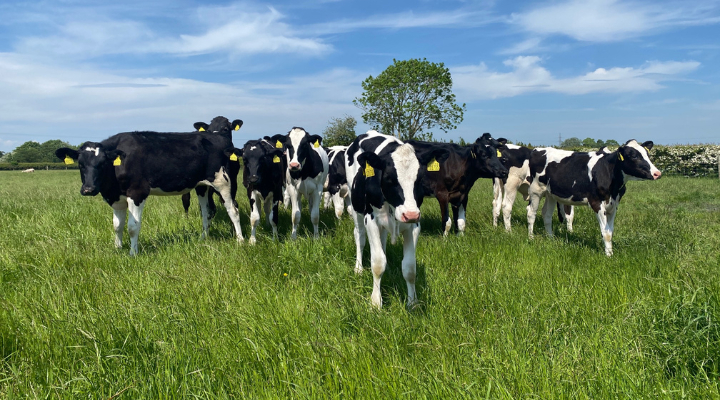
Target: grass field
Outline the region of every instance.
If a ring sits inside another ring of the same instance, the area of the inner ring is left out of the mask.
[[[200,241],[201,223],[195,197],[189,219],[184,216],[179,197],[151,198],[144,210],[139,257],[129,258],[127,236],[123,250],[112,247],[112,210],[98,197],[80,197],[78,171],[41,171],[31,174],[0,172],[0,397],[5,398],[336,398],[680,398],[718,398],[720,393],[720,184],[717,179],[665,177],[658,182],[631,182],[617,216],[613,258],[606,258],[595,217],[586,207],[576,211],[575,232],[568,235],[556,221],[556,239],[544,238],[541,218],[536,225],[536,239],[528,240],[523,204],[516,203],[512,234],[491,226],[491,182],[481,179],[472,193],[466,236],[442,238],[437,201],[428,198],[423,206],[423,230],[418,249],[418,294],[421,306],[410,312],[405,307],[405,284],[400,271],[401,244],[388,245],[389,266],[383,280],[383,310],[370,307],[371,273],[355,275],[352,223],[346,215],[338,222],[330,210],[322,212],[320,240],[312,240],[308,214],[304,213],[300,240],[290,241],[289,213],[281,208],[279,243],[269,240],[270,227],[263,225],[257,246],[235,244],[226,212],[220,211],[211,225],[210,239]],[[248,205],[244,194],[239,196],[244,236],[249,233]]]

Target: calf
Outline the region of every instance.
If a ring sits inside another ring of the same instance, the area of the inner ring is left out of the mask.
[[[326,179],[329,167],[327,154],[321,145],[322,137],[317,135],[311,135],[302,128],[294,126],[287,135],[276,135],[271,138],[267,136],[265,139],[285,149],[287,167],[285,179],[287,195],[292,205],[292,240],[297,238],[297,229],[301,216],[301,195],[305,196],[308,201],[315,238],[319,237],[319,210],[323,185]]]
[[[529,182],[526,180],[529,175],[529,163],[532,150],[526,147],[507,143],[507,139],[499,138],[498,141],[502,145],[499,149],[501,153],[500,161],[509,171],[508,177],[504,179],[500,178],[495,178],[493,182],[493,225],[497,227],[497,220],[502,209],[504,220],[505,229],[509,232],[511,229],[511,215],[513,206],[517,193],[520,192],[523,196],[524,202],[529,200],[528,194]],[[566,222],[568,232],[574,231],[572,227],[574,216],[574,210],[573,206],[557,203],[558,215],[560,222]],[[590,154],[601,153],[609,154],[610,153],[604,145],[596,152],[590,152]]]
[[[533,238],[533,227],[540,199],[543,195],[547,198],[543,211],[543,217],[547,234],[552,237],[552,213],[556,202],[568,205],[588,204],[596,214],[605,246],[606,256],[612,256],[612,238],[615,217],[619,203],[626,190],[626,182],[630,180],[657,180],[662,174],[649,159],[648,151],[652,148],[654,142],[648,141],[640,144],[634,139],[627,142],[612,153],[598,152],[585,153],[560,150],[552,148],[544,148],[536,149],[532,152],[529,164],[529,183],[528,227],[529,237]]]
[[[128,231],[130,238],[130,255],[137,254],[142,212],[148,195],[182,195],[195,188],[199,199],[203,221],[203,239],[208,233],[207,187],[212,187],[223,197],[228,214],[234,227],[238,242],[243,241],[237,208],[231,198],[231,180],[228,172],[230,165],[229,153],[232,149],[232,126],[236,131],[243,123],[237,119],[231,124],[225,117],[215,117],[205,132],[190,135],[185,133],[131,132],[117,134],[99,143],[86,142],[77,150],[66,148],[57,149],[55,154],[66,161],[73,160],[79,162],[82,184],[80,192],[84,196],[94,196],[100,193],[105,201],[113,208],[116,247],[122,247],[123,224],[129,210]]]
[[[446,237],[453,224],[459,233],[463,235],[466,224],[465,218],[470,191],[478,178],[485,178],[506,177],[508,172],[498,159],[498,149],[501,144],[491,137],[489,133],[485,133],[471,145],[465,146],[449,143],[432,143],[416,141],[409,142],[415,149],[425,152],[435,149],[444,149],[449,156],[441,169],[440,164],[441,160],[436,160],[427,166],[427,172],[423,174],[422,184],[426,196],[433,196],[437,198],[441,209],[443,232]],[[449,219],[448,203],[453,207],[453,221]]]
[[[277,240],[278,204],[282,197],[286,167],[283,151],[265,139],[248,141],[242,149],[234,149],[232,153],[243,159],[243,184],[247,191],[250,207],[251,236],[249,240],[250,245],[256,243],[256,229],[261,218],[260,211],[261,204],[263,205],[264,211],[273,231],[273,238]]]
[[[387,262],[385,251],[387,234],[391,233],[391,242],[395,243],[398,233],[403,235],[403,251],[402,272],[407,284],[408,298],[407,303],[409,307],[417,302],[415,287],[416,271],[415,253],[420,230],[420,208],[424,195],[422,180],[427,171],[427,164],[434,160],[444,160],[448,155],[448,150],[443,148],[418,149],[392,136],[387,136],[371,130],[357,137],[346,152],[346,180],[351,184],[350,195],[352,207],[351,215],[355,223],[354,234],[356,245],[356,259],[355,272],[362,273],[362,253],[365,246],[365,234],[370,245],[371,268],[373,275],[373,288],[371,299],[374,306],[382,307],[380,284]]]
[[[329,161],[329,172],[325,184],[325,208],[329,207],[330,202],[333,204],[336,217],[340,219],[346,207],[350,205],[350,200],[348,196],[349,191],[345,171],[345,156],[348,146],[334,146],[327,149]]]

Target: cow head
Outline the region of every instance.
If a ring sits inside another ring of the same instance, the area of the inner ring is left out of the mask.
[[[447,150],[438,148],[417,154],[412,145],[407,143],[398,146],[393,151],[381,156],[371,152],[364,152],[357,157],[360,169],[354,180],[353,187],[354,192],[351,198],[354,210],[370,212],[369,206],[380,209],[386,201],[394,211],[394,216],[397,221],[408,223],[418,222],[420,215],[419,205],[424,197],[424,190],[422,184],[422,177],[426,170],[428,163],[436,161],[442,163],[448,158],[449,154]]]
[[[247,172],[247,176],[248,182],[244,182],[247,187],[250,184],[261,184],[263,177],[263,172],[273,167],[273,164],[281,162],[281,157],[283,157],[283,150],[275,147],[264,140],[251,140],[246,143],[242,149],[232,149],[231,153],[243,158],[244,167]]]
[[[228,119],[222,116],[218,116],[213,119],[209,125],[203,122],[197,122],[193,125],[195,129],[200,132],[207,132],[211,133],[220,134],[226,136],[232,137],[232,131],[238,131],[243,124],[242,120],[237,119],[230,123]]]
[[[489,133],[485,133],[480,137],[471,146],[471,156],[474,160],[476,168],[478,168],[481,177],[490,178],[506,178],[508,175],[507,167],[503,166],[498,156],[502,147],[508,142],[503,138],[503,142],[493,139]]]
[[[635,139],[631,139],[617,149],[617,154],[623,173],[631,180],[655,180],[661,177],[662,173],[654,165],[650,160],[648,152],[653,146],[653,142],[649,141],[639,144]]]
[[[314,151],[313,147],[320,147],[322,144],[322,137],[318,135],[311,135],[302,128],[298,127],[294,127],[285,135],[276,135],[265,138],[272,143],[280,142],[286,151],[286,156],[288,164],[288,169],[292,172],[296,172],[302,170],[312,151]]]
[[[108,171],[114,174],[113,168],[122,164],[125,158],[125,152],[115,149],[107,149],[100,143],[90,142],[86,142],[77,150],[66,148],[59,148],[55,153],[57,157],[64,160],[68,157],[74,161],[78,162],[81,175],[82,186],[80,191],[81,195],[88,196],[94,196],[99,193],[105,176]]]

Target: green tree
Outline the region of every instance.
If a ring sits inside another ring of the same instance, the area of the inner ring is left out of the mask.
[[[354,99],[353,103],[363,111],[363,121],[384,133],[395,135],[403,140],[416,139],[433,140],[432,132],[426,131],[436,126],[444,132],[457,128],[457,124],[462,122],[466,105],[457,106],[452,89],[452,79],[448,68],[442,63],[432,63],[424,59],[414,59],[399,61],[394,59],[392,64],[376,77],[371,76],[361,83],[364,91],[361,97]]]
[[[11,162],[23,163],[32,162],[59,162],[54,153],[58,148],[65,147],[75,148],[66,142],[59,140],[50,140],[41,144],[34,141],[28,141],[17,147],[11,154],[6,157],[6,161]]]
[[[619,143],[615,140],[614,139],[610,139],[606,141],[605,141],[604,145],[607,146],[618,146],[619,148]]]
[[[346,115],[343,117],[336,117],[331,119],[322,134],[324,138],[323,143],[324,146],[329,147],[338,145],[347,146],[357,137],[355,130],[357,123],[354,117]]]
[[[565,140],[561,143],[561,147],[563,148],[567,148],[580,147],[583,145],[583,141],[582,143],[579,138],[575,137],[572,137]]]
[[[0,158],[4,156],[5,154],[5,152],[4,151],[0,151]]]
[[[587,138],[582,141],[582,146],[587,147],[597,147],[597,143],[594,139],[590,138]]]

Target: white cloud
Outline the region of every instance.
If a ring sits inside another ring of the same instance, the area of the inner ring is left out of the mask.
[[[299,30],[282,21],[286,17],[272,8],[257,12],[241,10],[237,7],[226,7],[222,9],[198,9],[198,19],[201,27],[210,26],[210,28],[199,34],[182,34],[175,36],[158,33],[141,22],[126,20],[115,20],[98,16],[95,20],[69,21],[60,24],[57,32],[47,36],[34,36],[20,39],[16,46],[17,51],[26,54],[62,55],[87,58],[108,54],[149,54],[191,55],[224,52],[236,54],[289,53],[312,55],[324,54],[332,50],[331,46],[316,38],[305,38]]]
[[[497,54],[518,54],[532,52],[537,52],[543,49],[540,46],[543,38],[537,37],[533,37],[518,43],[507,49],[502,50]]]
[[[715,2],[706,3],[684,2],[673,3],[620,1],[616,0],[571,0],[563,2],[540,6],[527,12],[512,14],[511,23],[516,24],[528,31],[543,35],[565,35],[581,41],[601,42],[616,41],[652,33],[660,29],[681,26],[710,24],[720,22]]]
[[[241,142],[268,134],[283,133],[295,125],[302,126],[314,133],[320,133],[330,118],[346,114],[358,116],[359,112],[351,103],[352,98],[361,92],[360,82],[368,74],[340,69],[324,71],[315,75],[276,80],[272,83],[244,82],[224,84],[177,78],[135,78],[86,68],[49,66],[32,58],[0,52],[0,92],[5,93],[0,99],[0,123],[3,128],[1,139],[17,142],[37,138],[42,141],[57,138],[77,143],[87,140],[100,140],[117,132],[133,130],[188,131],[196,121],[208,121],[217,115],[243,119],[246,124],[236,136]]]
[[[510,72],[491,71],[484,63],[474,66],[464,66],[451,69],[455,89],[460,99],[482,99],[508,97],[529,93],[550,92],[577,95],[600,92],[613,93],[655,91],[663,87],[659,82],[675,79],[679,75],[693,71],[699,67],[700,63],[695,61],[678,62],[674,61],[665,62],[651,61],[638,68],[628,67],[599,68],[579,76],[567,78],[556,78],[545,68],[540,65],[542,58],[535,56],[519,56],[505,61],[503,64],[511,68]]]

